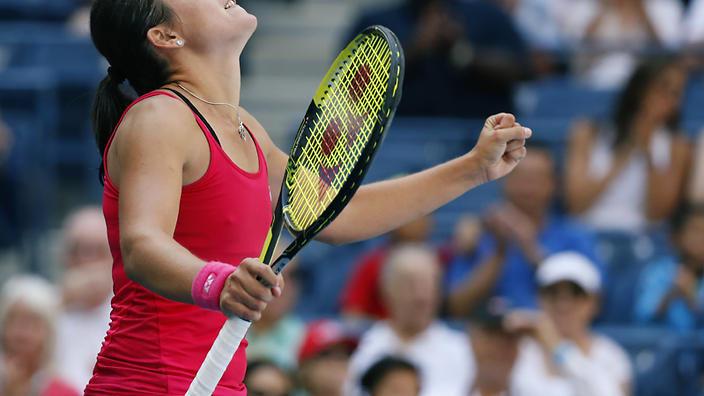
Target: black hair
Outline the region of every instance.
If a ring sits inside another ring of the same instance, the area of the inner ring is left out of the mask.
[[[98,149],[102,158],[109,139],[122,114],[134,99],[134,95],[126,93],[119,85],[126,79],[137,95],[143,95],[160,87],[168,82],[172,72],[166,60],[158,55],[147,38],[147,31],[158,24],[174,22],[175,14],[162,0],[95,0],[91,8],[90,21],[91,37],[96,48],[109,62],[108,74],[99,84],[92,108],[92,125]],[[101,183],[103,182],[104,172],[102,162],[99,173]]]
[[[625,143],[631,133],[633,121],[637,115],[648,92],[652,87],[655,80],[661,76],[663,72],[679,62],[678,58],[670,56],[663,56],[648,59],[642,62],[636,69],[617,98],[616,105],[612,114],[612,120],[616,133],[613,145],[617,147]],[[679,111],[675,111],[665,123],[671,133],[675,133],[678,129],[680,116]]]
[[[415,365],[404,359],[392,356],[386,356],[375,363],[365,371],[360,380],[362,388],[371,395],[377,386],[389,374],[396,371],[409,371],[419,377],[419,372]]]

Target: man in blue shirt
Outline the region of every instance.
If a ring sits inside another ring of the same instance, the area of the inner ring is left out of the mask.
[[[450,264],[446,274],[446,286],[449,291],[448,310],[453,317],[465,317],[490,296],[500,296],[509,300],[514,307],[536,308],[537,287],[534,277],[536,266],[548,255],[567,250],[578,252],[597,262],[595,255],[596,238],[584,227],[550,212],[556,186],[556,175],[554,159],[548,148],[536,145],[529,148],[527,156],[503,182],[506,202],[490,208],[485,215],[484,224],[486,229],[474,254],[455,258]]]

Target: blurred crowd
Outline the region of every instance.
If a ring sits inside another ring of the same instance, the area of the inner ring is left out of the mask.
[[[704,0],[405,0],[361,11],[342,42],[367,25],[384,24],[396,33],[404,46],[407,65],[403,97],[397,117],[481,118],[498,111],[521,111],[515,96],[523,83],[568,79],[591,89],[615,92],[608,114],[596,117],[587,108],[570,122],[556,145],[535,128],[526,157],[501,183],[501,191],[482,211],[458,214],[449,239],[434,239],[435,217],[432,213],[357,249],[343,250],[354,263],[342,282],[318,297],[335,303],[335,314],[312,312],[299,304],[310,291],[310,271],[340,272],[333,263],[293,261],[284,273],[287,287],[249,331],[247,386],[251,396],[365,396],[502,396],[704,395],[704,114],[694,114],[701,130],[684,131],[682,124],[683,99],[691,80],[701,80],[704,69]],[[80,205],[63,218],[50,278],[21,271],[0,281],[0,395],[79,395],[88,379],[109,322],[112,260],[100,207]],[[6,194],[0,193],[0,274],[8,273],[2,253],[19,244],[12,232],[18,214]],[[0,120],[0,189],[10,186],[8,158],[20,136]],[[74,34],[86,35],[88,1],[75,3],[76,9],[63,19]],[[642,338],[651,343],[652,355],[638,354]],[[0,0],[0,12],[13,4]]]

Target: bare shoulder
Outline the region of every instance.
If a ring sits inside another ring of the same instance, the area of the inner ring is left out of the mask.
[[[140,143],[146,143],[157,140],[163,143],[177,143],[191,135],[189,132],[195,122],[192,114],[186,105],[179,100],[165,95],[156,95],[142,100],[134,105],[126,114],[118,129],[117,139],[122,142]]]

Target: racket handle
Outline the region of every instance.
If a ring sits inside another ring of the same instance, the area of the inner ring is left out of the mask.
[[[234,354],[245,336],[252,322],[236,317],[230,317],[224,324],[185,395],[188,396],[209,396],[213,393],[226,369],[230,363]]]

